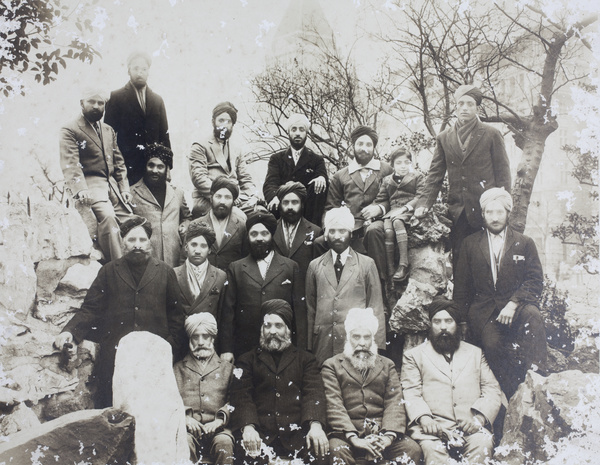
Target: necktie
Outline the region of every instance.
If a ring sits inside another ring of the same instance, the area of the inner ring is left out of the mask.
[[[138,93],[140,106],[143,112],[145,113],[146,109],[145,98],[145,93],[143,90],[139,90],[137,91]]]
[[[342,273],[343,269],[343,265],[340,258],[340,256],[338,253],[334,266],[334,268],[337,281],[339,283]]]
[[[102,134],[100,126],[98,122],[94,122],[93,125],[92,125],[96,132],[100,140],[100,145],[103,151],[103,141]]]

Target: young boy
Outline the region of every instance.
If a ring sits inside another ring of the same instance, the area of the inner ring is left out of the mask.
[[[395,281],[404,281],[408,276],[408,252],[407,235],[405,223],[412,217],[417,193],[423,186],[424,177],[419,172],[415,172],[412,167],[412,154],[404,148],[398,148],[390,156],[390,163],[394,169],[394,173],[384,178],[373,204],[389,206],[390,210],[384,217],[385,241],[388,275]],[[394,238],[398,244],[399,254],[399,261],[398,268],[394,271],[394,261],[395,253]]]

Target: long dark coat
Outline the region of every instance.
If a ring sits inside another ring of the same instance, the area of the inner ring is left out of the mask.
[[[308,183],[322,175],[328,183],[327,170],[322,156],[317,155],[307,147],[303,147],[298,163],[294,164],[291,148],[282,150],[272,155],[269,160],[266,177],[263,186],[263,194],[268,204],[276,195],[277,189],[288,181],[300,182],[307,188],[307,197],[304,207],[304,217],[309,221],[317,225],[321,225],[321,221],[327,196],[327,190],[317,195],[314,191],[314,185]]]
[[[116,350],[115,347],[122,337],[133,331],[147,331],[162,337],[172,345],[174,353],[179,353],[183,332],[183,311],[180,301],[180,289],[173,269],[165,263],[151,257],[140,281],[137,286],[125,257],[110,262],[102,267],[88,292],[81,308],[69,322],[63,330],[71,333],[77,343],[84,339],[90,339],[100,342],[101,347],[97,362],[96,372],[99,384],[99,398],[105,403],[112,404],[112,377]]]
[[[294,312],[295,337],[299,347],[306,347],[306,309],[298,266],[293,260],[286,258],[275,252],[264,280],[262,278],[257,263],[250,255],[229,265],[227,276],[228,285],[226,289],[222,310],[222,324],[220,330],[223,334],[221,341],[221,352],[233,352],[236,357],[250,350],[258,345],[263,318],[261,311],[262,303],[272,299],[282,299],[290,303]]]
[[[466,318],[473,335],[478,338],[485,325],[493,315],[498,312],[510,301],[516,302],[520,307],[524,304],[538,305],[543,286],[543,273],[536,246],[532,239],[509,228],[506,231],[504,251],[500,264],[495,288],[493,282],[488,241],[486,230],[472,234],[463,243],[455,275],[453,299],[458,304]]]
[[[233,378],[230,400],[234,409],[232,415],[232,429],[235,433],[248,424],[255,424],[267,446],[279,437],[282,445],[289,451],[300,450],[304,444],[306,434],[312,421],[318,421],[324,426],[326,419],[326,403],[323,385],[316,360],[311,354],[290,345],[282,354],[277,367],[271,354],[258,348],[244,354],[237,360],[236,367],[242,371],[241,376]]]
[[[110,98],[106,105],[104,120],[106,124],[112,126],[117,134],[117,142],[125,160],[129,182],[132,185],[142,178],[145,170],[145,163],[144,147],[157,142],[170,148],[170,140],[168,130],[168,124],[164,100],[147,86],[146,91],[146,111],[142,110],[138,100],[136,91],[132,83],[128,82],[123,88],[111,92]]]

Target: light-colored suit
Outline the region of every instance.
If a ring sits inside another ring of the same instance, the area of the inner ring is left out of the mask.
[[[353,308],[372,308],[379,322],[379,328],[374,340],[380,349],[386,349],[385,326],[385,318],[382,297],[381,286],[374,261],[369,257],[358,253],[350,248],[350,254],[347,259],[338,284],[335,273],[331,250],[310,262],[306,278],[306,297],[308,328],[308,346],[312,350],[320,364],[332,356],[343,352],[345,337],[344,323],[349,310]]]
[[[181,240],[179,232],[179,224],[190,222],[191,214],[185,201],[183,191],[177,189],[167,182],[163,209],[141,178],[131,189],[133,198],[132,206],[136,214],[146,218],[152,226],[152,235],[150,239],[152,246],[152,255],[156,258],[165,262],[173,267],[179,266],[181,258]]]

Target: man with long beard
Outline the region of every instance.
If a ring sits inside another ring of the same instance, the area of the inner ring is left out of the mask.
[[[270,157],[263,189],[264,196],[270,210],[277,214],[282,199],[277,192],[279,188],[289,182],[299,182],[304,186],[307,192],[306,197],[301,214],[310,222],[319,226],[321,225],[327,193],[327,171],[323,157],[318,155],[306,146],[307,136],[311,124],[306,116],[299,114],[292,114],[288,121],[288,134],[290,147],[275,153]]]
[[[283,299],[291,305],[294,315],[292,329],[299,348],[306,348],[306,314],[304,296],[298,266],[293,260],[286,258],[274,251],[272,237],[275,232],[277,224],[275,217],[268,212],[254,212],[247,218],[246,227],[248,233],[250,253],[244,258],[230,264],[227,273],[228,285],[226,289],[222,310],[222,327],[223,335],[220,339],[222,353],[233,354],[237,357],[255,347],[259,341],[262,322],[261,305],[270,299]]]
[[[181,259],[181,241],[191,217],[183,192],[172,185],[167,181],[170,170],[173,166],[173,154],[170,148],[159,144],[152,144],[146,148],[144,153],[146,162],[144,176],[131,189],[133,198],[132,206],[135,213],[146,218],[153,225],[154,233],[150,240],[152,247],[152,255],[156,258],[165,262],[172,267],[179,266]]]
[[[332,431],[330,438],[330,448],[332,456],[332,463],[340,465],[355,465],[357,458],[365,458],[370,461],[376,460],[381,464],[420,464],[421,450],[414,440],[406,436],[406,414],[403,402],[402,390],[395,366],[391,360],[378,355],[375,340],[379,324],[371,308],[364,309],[354,308],[349,311],[344,324],[346,333],[344,352],[325,361],[322,370],[322,374],[327,402],[327,411],[328,423]]]
[[[238,440],[236,446],[236,455],[245,465],[266,465],[276,456],[288,459],[300,459],[306,464],[323,465],[328,462],[329,445],[323,429],[326,419],[324,389],[316,360],[311,354],[293,345],[291,339],[293,320],[293,313],[289,303],[280,299],[265,301],[261,308],[262,313],[259,346],[241,356],[235,365],[241,374],[232,381],[231,402],[233,407],[232,428]]]
[[[123,239],[123,257],[103,266],[89,289],[81,308],[69,322],[55,340],[54,344],[60,351],[68,344],[80,343],[83,339],[90,337],[99,342],[101,347],[95,370],[95,376],[98,382],[95,403],[96,408],[103,408],[112,405],[112,378],[117,345],[122,337],[133,331],[147,331],[162,337],[172,345],[174,355],[179,353],[182,338],[184,316],[180,301],[180,290],[174,270],[165,263],[151,257],[150,238],[152,234],[152,227],[145,218],[135,215],[120,226]]]
[[[221,102],[213,108],[212,117],[213,133],[207,138],[199,142],[194,142],[188,159],[190,176],[195,189],[192,194],[194,203],[192,212],[194,219],[204,214],[210,209],[210,199],[211,185],[218,176],[225,176],[237,184],[240,194],[235,202],[235,206],[240,208],[247,214],[253,210],[257,200],[256,193],[256,188],[247,169],[245,160],[241,149],[230,141],[234,126],[237,120],[237,110],[231,102]]]
[[[183,360],[174,365],[174,373],[186,412],[186,424],[191,460],[195,463],[208,455],[216,465],[233,465],[233,435],[227,427],[230,417],[230,411],[228,403],[228,393],[232,378],[233,366],[230,362],[221,359],[215,351],[215,341],[218,329],[214,316],[209,313],[197,313],[186,317],[185,330],[189,339],[189,351]]]
[[[501,402],[501,392],[500,387],[485,359],[482,350],[461,340],[458,326],[459,310],[455,303],[440,296],[434,299],[428,308],[431,325],[429,340],[405,353],[402,366],[401,380],[409,422],[409,434],[422,448],[426,465],[441,465],[449,463],[451,451],[462,456],[463,463],[480,464],[493,456],[493,438],[489,429],[497,416]]]

